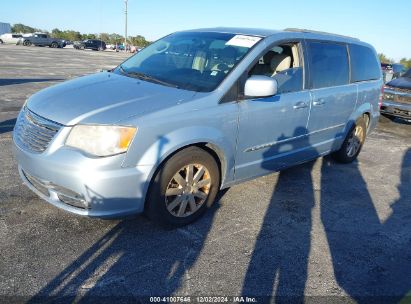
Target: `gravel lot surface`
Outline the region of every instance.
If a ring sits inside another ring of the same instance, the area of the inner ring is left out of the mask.
[[[244,294],[256,296],[274,295],[280,300],[297,300],[306,295],[310,300],[367,302],[384,296],[384,302],[397,302],[411,293],[411,123],[400,121],[380,123],[378,127],[368,138],[358,161],[349,165],[336,164],[328,157],[235,186],[221,193],[219,200],[204,218],[190,226],[174,230],[164,230],[140,216],[121,220],[102,220],[85,218],[69,214],[53,207],[40,199],[23,185],[18,176],[16,162],[12,155],[11,132],[18,112],[27,97],[41,89],[67,79],[115,66],[129,55],[123,53],[83,51],[0,45],[0,295],[1,301],[9,301],[4,296],[24,296],[20,300],[44,300],[43,296],[54,296],[63,301],[92,300],[94,296],[116,296],[118,301],[130,301],[135,297],[151,295],[173,295],[234,296]]]

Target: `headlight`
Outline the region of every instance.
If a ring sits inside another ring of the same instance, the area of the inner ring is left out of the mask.
[[[394,99],[394,95],[390,93],[385,92],[384,95],[384,99],[389,100],[393,100]]]
[[[137,130],[135,127],[115,126],[93,125],[78,125],[73,127],[65,143],[67,146],[74,147],[96,156],[107,156],[126,152]]]

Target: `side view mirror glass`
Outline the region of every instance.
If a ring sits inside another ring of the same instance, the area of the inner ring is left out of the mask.
[[[244,93],[246,97],[250,98],[263,97],[267,97],[272,96],[277,94],[278,85],[276,80],[270,77],[261,75],[254,75],[247,79],[245,84]]]

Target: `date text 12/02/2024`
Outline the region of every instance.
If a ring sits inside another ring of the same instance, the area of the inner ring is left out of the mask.
[[[219,296],[198,296],[194,297],[186,296],[170,296],[166,297],[150,297],[150,303],[163,303],[161,302],[170,303],[256,303],[258,302],[256,298],[252,297],[234,296],[235,297]]]

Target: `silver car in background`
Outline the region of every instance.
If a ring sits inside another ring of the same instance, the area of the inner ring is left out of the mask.
[[[42,198],[55,206],[77,214],[95,217],[114,217],[144,212],[152,219],[166,225],[186,225],[201,216],[214,201],[218,190],[331,153],[340,162],[349,163],[357,158],[368,132],[374,128],[379,116],[382,82],[378,58],[372,46],[353,38],[302,30],[287,30],[281,31],[250,29],[214,28],[173,33],[155,42],[110,71],[82,77],[42,90],[29,98],[20,113],[13,134],[20,175],[24,182]]]

